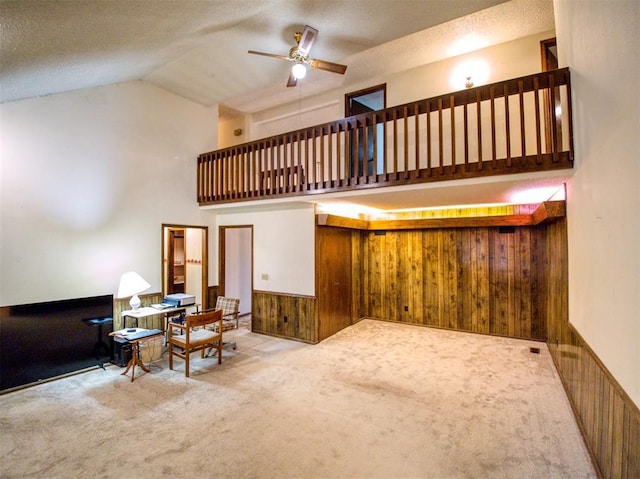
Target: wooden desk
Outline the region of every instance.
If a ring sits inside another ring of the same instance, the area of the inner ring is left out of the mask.
[[[109,336],[114,336],[128,341],[132,346],[132,351],[131,358],[128,363],[125,370],[121,375],[126,375],[130,369],[132,370],[131,382],[133,382],[135,378],[135,366],[138,365],[144,372],[151,372],[144,364],[139,355],[139,344],[164,334],[163,330],[155,329],[150,330],[141,328],[135,328],[136,332],[129,332],[128,329],[124,329],[112,332]]]
[[[168,314],[177,314],[186,311],[186,307],[175,307],[169,308],[159,309],[152,307],[141,307],[134,310],[128,310],[122,311],[121,315],[124,320],[123,328],[127,328],[126,318],[133,318],[135,321],[135,327],[138,327],[138,320],[142,318],[146,318],[158,315],[165,315],[165,319]]]
[[[126,329],[126,318],[131,318],[135,319],[135,327],[139,327],[138,320],[141,318],[146,318],[158,315],[158,316],[163,315],[162,327],[162,331],[166,333],[168,318],[171,316],[184,312],[189,308],[195,307],[197,312],[199,308],[199,304],[188,305],[188,306],[165,308],[161,309],[152,307],[141,307],[135,310],[128,310],[122,311],[121,316],[124,320],[123,325]]]

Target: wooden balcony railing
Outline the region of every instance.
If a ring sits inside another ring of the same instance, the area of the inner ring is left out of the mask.
[[[565,68],[473,88],[347,118],[199,155],[197,167],[197,198],[200,205],[283,197],[497,175],[572,168],[573,160],[570,78],[569,70]]]

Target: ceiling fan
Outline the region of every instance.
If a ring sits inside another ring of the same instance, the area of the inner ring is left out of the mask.
[[[266,56],[289,61],[294,63],[289,76],[287,87],[292,87],[296,86],[298,80],[302,78],[306,75],[306,66],[316,69],[339,74],[345,74],[347,66],[322,60],[309,58],[309,52],[318,35],[318,30],[307,25],[302,32],[295,32],[294,37],[297,44],[290,49],[288,56],[249,50],[248,53]]]

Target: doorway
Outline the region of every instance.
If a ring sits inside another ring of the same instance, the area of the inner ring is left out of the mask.
[[[318,328],[318,340],[321,341],[352,324],[352,231],[347,229],[330,227],[316,227],[316,289],[319,321]]]
[[[185,228],[168,228],[167,270],[166,294],[185,293]]]
[[[208,226],[191,226],[162,224],[162,275],[163,295],[178,293],[193,294],[196,298],[196,303],[201,305],[202,309],[207,309],[208,269]]]
[[[239,316],[245,316],[250,314],[252,310],[253,274],[253,225],[240,225],[236,226],[219,226],[219,295],[240,299]]]
[[[366,127],[362,127],[350,132],[349,139],[349,161],[351,177],[384,173],[384,122],[372,125]],[[345,117],[386,109],[386,83],[351,93],[345,94]],[[374,161],[377,156],[377,166]]]

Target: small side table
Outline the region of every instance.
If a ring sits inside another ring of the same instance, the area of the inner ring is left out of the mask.
[[[91,326],[97,326],[98,331],[97,334],[97,340],[94,346],[93,352],[96,357],[96,361],[100,358],[100,354],[102,350],[111,357],[111,349],[108,345],[103,339],[102,333],[104,325],[113,324],[113,317],[99,317],[97,318],[91,318],[83,319],[82,321]]]
[[[135,332],[130,332],[126,329],[121,330],[111,333],[112,336],[116,336],[129,342],[132,347],[132,351],[131,358],[128,363],[125,370],[121,375],[126,375],[130,369],[132,370],[131,382],[133,382],[135,378],[135,369],[136,365],[146,372],[151,372],[144,364],[139,355],[139,344],[142,342],[147,341],[155,337],[164,335],[163,331],[159,329],[154,329],[150,330],[139,328],[135,328]]]

